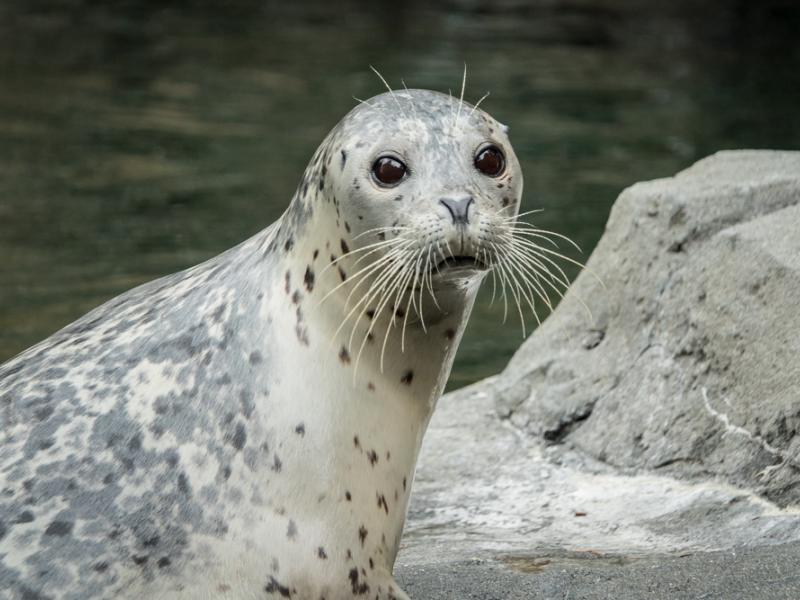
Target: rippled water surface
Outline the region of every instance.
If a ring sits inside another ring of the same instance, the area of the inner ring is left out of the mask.
[[[39,2],[7,0],[0,4],[0,360],[10,357],[109,298],[137,284],[202,261],[269,225],[283,211],[314,148],[355,101],[383,91],[368,65],[375,64],[394,85],[458,90],[464,61],[469,67],[467,98],[474,101],[490,89],[484,108],[509,126],[525,175],[524,209],[545,208],[535,222],[573,237],[589,252],[600,236],[611,204],[623,188],[638,180],[667,176],[718,149],[742,147],[797,148],[800,144],[800,7],[792,1],[680,3],[589,2],[446,2],[433,9],[428,2],[318,3],[206,2]],[[502,304],[489,305],[489,292],[480,297],[453,372],[451,388],[499,371],[522,340],[517,321],[502,325]]]

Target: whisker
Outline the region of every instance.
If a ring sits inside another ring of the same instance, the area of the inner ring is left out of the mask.
[[[478,101],[473,107],[469,114],[468,118],[472,116],[472,115],[475,111],[486,98],[491,94],[488,90]]]
[[[541,272],[558,281],[565,287],[565,289],[569,287],[569,279],[566,274],[557,263],[545,254],[539,252],[540,247],[527,241],[512,237],[508,242],[512,248],[518,251],[525,259],[530,261],[541,270]],[[560,277],[556,277],[556,274],[551,271],[548,265],[552,266],[557,272]]]
[[[355,266],[368,256],[385,248],[401,244],[407,240],[398,237],[374,243],[352,250],[334,259],[321,270],[320,275],[324,274],[326,271],[345,259],[353,258],[356,254],[362,254],[351,266]]]
[[[502,276],[502,261],[499,261],[496,266],[496,268],[499,268],[498,274],[501,284],[501,296],[503,300],[504,311],[503,318],[503,323],[507,322],[508,306],[505,282],[504,278]],[[489,242],[489,244],[492,248],[495,256],[499,256],[498,250],[496,246],[493,242]]]
[[[358,98],[354,96],[352,96],[353,99],[362,104],[364,104],[370,107],[370,108],[374,108],[374,105],[369,102],[369,101]]]
[[[466,82],[467,70],[467,66],[465,61],[464,67],[461,90],[459,100],[458,110],[456,114],[455,125],[457,128],[460,117],[460,114],[463,103]]]
[[[538,236],[552,236],[565,241],[574,247],[582,254],[582,250],[578,244],[566,236],[552,231],[540,229],[535,227],[529,223],[523,222],[516,223],[518,231],[520,235],[531,235],[535,234]]]
[[[518,220],[527,215],[534,214],[545,212],[543,208],[535,209],[519,213],[502,219],[503,223],[513,222],[526,223]],[[504,207],[504,209],[511,207],[513,205],[508,205],[510,206]]]
[[[361,237],[370,233],[376,232],[389,231],[401,231],[411,229],[410,227],[397,225],[398,226],[390,226],[378,227],[367,230],[353,237],[353,240],[359,239]]]
[[[334,335],[337,337],[342,328],[353,315],[356,311],[360,311],[364,306],[368,306],[377,297],[381,294],[384,287],[392,282],[392,278],[397,274],[401,273],[404,267],[404,263],[399,261],[388,267],[374,280],[366,292],[356,303],[346,316]],[[348,341],[348,349],[352,349],[353,338],[359,322],[360,322],[364,315],[360,313],[353,325]],[[377,308],[372,317],[369,329],[366,335],[367,337],[379,315]]]
[[[352,284],[361,278],[362,281],[357,282],[354,288],[350,293],[352,295],[354,289],[360,286],[364,277],[383,265],[388,261],[390,262],[397,253],[407,249],[413,242],[407,240],[405,244],[399,244],[390,250],[387,254],[372,262],[366,265],[361,269],[352,274],[346,279],[338,284],[324,295],[317,305],[318,306],[325,302],[330,296],[343,286],[349,283]]]
[[[383,293],[376,308],[374,316],[370,323],[358,354],[359,359],[366,342],[375,325],[379,319],[382,312],[388,301],[391,296],[391,293]],[[401,278],[397,278],[393,278],[392,277],[389,290],[393,289],[397,285]],[[408,259],[400,266],[402,267],[398,273],[399,275],[408,265]],[[390,327],[393,319],[394,319],[394,314],[392,314],[386,327]],[[380,369],[383,373],[383,366],[381,363]]]
[[[403,109],[401,105],[394,92],[385,79],[380,73],[374,66],[370,65],[370,69],[376,74],[383,83],[387,89],[397,105],[403,115],[407,118]]]

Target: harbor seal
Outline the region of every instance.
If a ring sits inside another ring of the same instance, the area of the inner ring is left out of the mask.
[[[291,598],[315,600],[408,598],[392,578],[422,435],[444,386],[480,282],[493,269],[503,283],[512,279],[513,253],[521,249],[510,242],[521,197],[523,176],[503,125],[477,107],[429,90],[404,90],[379,95],[356,106],[327,136],[309,163],[288,208],[278,221],[239,245],[195,267],[140,286],[104,304],[0,367],[0,594],[15,599],[87,600],[96,598],[233,599]]]

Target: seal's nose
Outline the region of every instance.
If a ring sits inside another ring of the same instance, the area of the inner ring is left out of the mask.
[[[469,223],[469,216],[468,214],[470,205],[473,203],[473,199],[469,194],[456,197],[446,197],[440,198],[440,202],[449,212],[452,218],[454,225],[465,225]]]

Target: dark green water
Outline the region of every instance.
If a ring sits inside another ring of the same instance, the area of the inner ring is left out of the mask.
[[[469,67],[467,98],[473,101],[491,89],[483,107],[508,125],[526,177],[523,209],[544,208],[536,223],[571,236],[589,252],[600,236],[611,204],[623,188],[638,180],[667,176],[718,149],[745,147],[798,148],[800,138],[800,3],[787,0],[764,2],[447,2],[344,3],[186,2],[3,1],[0,12],[0,361],[31,345],[103,301],[139,283],[204,260],[268,225],[283,211],[312,152],[327,131],[355,104],[352,96],[367,97],[383,90],[367,65],[377,65],[393,85],[458,90],[464,61]],[[480,298],[454,368],[451,387],[457,387],[500,370],[521,341],[518,323],[501,324],[502,305],[488,306],[489,294]]]

